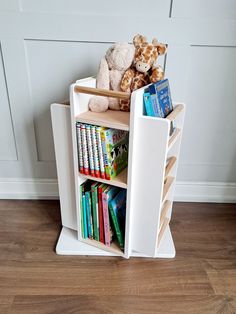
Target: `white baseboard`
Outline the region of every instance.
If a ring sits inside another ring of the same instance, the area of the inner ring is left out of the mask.
[[[231,203],[236,203],[236,183],[212,182],[180,182],[176,182],[175,194],[174,201],[199,202],[208,202]],[[0,199],[59,199],[57,180],[53,179],[32,179],[4,178],[0,180]]]
[[[59,199],[58,185],[56,179],[39,179],[17,178],[0,178],[0,199]]]

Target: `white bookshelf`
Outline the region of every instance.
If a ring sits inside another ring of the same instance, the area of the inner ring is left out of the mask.
[[[169,225],[171,217],[175,180],[184,119],[185,104],[175,104],[175,110],[165,119],[143,116],[143,95],[144,89],[139,89],[131,94],[131,112],[109,111],[102,113],[95,113],[88,110],[88,102],[92,95],[83,92],[90,88],[95,88],[97,81],[92,77],[72,84],[70,92],[70,106],[52,104],[51,109],[58,176],[63,228],[56,248],[57,254],[77,255],[121,256],[127,258],[132,256],[170,258],[175,257],[175,249]],[[115,242],[109,247],[97,241],[83,238],[81,234],[80,199],[79,186],[88,179],[128,189],[127,190],[126,226],[124,253]],[[129,148],[128,167],[112,180],[99,179],[79,173],[75,122],[80,122],[125,130],[129,131]],[[177,127],[171,137],[169,136],[170,124],[174,120]],[[66,184],[74,187],[65,195],[63,187]],[[73,164],[70,168],[64,163],[69,161]],[[68,118],[71,114],[71,124]],[[81,92],[79,86],[82,86]]]

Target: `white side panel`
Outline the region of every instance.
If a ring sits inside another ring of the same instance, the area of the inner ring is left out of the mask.
[[[61,213],[62,225],[72,229],[77,230],[76,206],[75,201],[74,169],[73,164],[72,142],[71,129],[70,111],[70,107],[66,105],[56,104],[51,104],[51,112],[53,131],[55,150],[57,169],[58,182],[60,199]]]
[[[157,231],[159,227],[159,219],[162,200],[162,194],[164,174],[169,128],[169,121],[162,119],[143,116],[142,111],[143,106],[142,99],[143,90],[139,90],[132,99],[132,103],[136,110],[132,110],[133,130],[133,145],[131,154],[132,170],[132,176],[129,181],[131,197],[130,203],[132,217],[131,215],[132,228],[131,232],[132,244],[132,249],[149,256],[155,256],[157,237]]]

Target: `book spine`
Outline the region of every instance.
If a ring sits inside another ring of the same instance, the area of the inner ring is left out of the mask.
[[[91,189],[92,200],[92,204],[93,220],[94,235],[94,239],[98,241],[99,241],[98,227],[97,220],[97,210],[96,197],[95,190],[96,188],[94,184]]]
[[[99,186],[98,189],[98,203],[99,219],[99,236],[100,242],[105,243],[104,234],[104,228],[103,215],[102,198],[102,191],[103,193],[102,187]]]
[[[90,125],[86,125],[87,144],[88,149],[89,163],[90,172],[91,176],[95,176],[94,165],[94,160],[92,144],[91,131],[91,127]]]
[[[86,200],[87,217],[88,229],[88,234],[89,238],[93,239],[93,223],[92,219],[91,202],[90,193],[88,190],[85,194]]]
[[[79,171],[82,173],[84,173],[83,161],[82,144],[81,129],[81,125],[80,123],[76,123],[77,139],[78,154],[79,160]]]
[[[100,241],[100,234],[99,219],[99,215],[98,200],[98,185],[96,185],[95,188],[95,201],[96,211],[97,227],[97,240]]]
[[[103,192],[102,195],[102,201],[103,211],[104,227],[105,245],[110,246],[110,241],[111,243],[110,236],[110,225],[109,220],[108,205],[107,194]]]
[[[80,188],[80,208],[81,224],[81,234],[84,239],[84,220],[83,205],[83,185],[81,185]]]
[[[82,148],[83,160],[84,174],[89,175],[89,162],[88,157],[87,144],[86,133],[86,129],[84,124],[81,124],[81,128],[82,144]]]
[[[87,215],[86,202],[85,195],[82,196],[83,211],[83,215],[84,221],[83,219],[84,225],[84,238],[87,238],[88,236],[88,232],[87,219]]]
[[[105,171],[105,176],[107,180],[110,180],[110,172],[108,160],[107,146],[106,143],[106,135],[105,130],[102,130],[101,132],[102,148],[104,161]]]
[[[154,114],[154,116],[158,117],[162,117],[158,101],[157,100],[157,95],[155,94],[154,94],[150,95],[150,97],[151,101]]]
[[[122,234],[120,228],[117,216],[116,215],[111,204],[108,205],[109,209],[112,219],[115,230],[117,237],[117,239],[121,249],[125,248],[124,247],[124,242]]]
[[[99,164],[98,147],[98,143],[96,135],[96,127],[92,125],[91,128],[92,145],[94,161],[95,176],[98,177],[100,177],[100,169]]]
[[[100,174],[101,178],[105,179],[105,172],[104,161],[102,147],[101,133],[101,129],[100,127],[96,127],[96,131],[98,147],[99,164],[100,166]]]
[[[151,102],[150,97],[150,93],[146,92],[148,93],[144,93],[144,103],[146,111],[147,116],[154,116],[154,112],[153,111]]]

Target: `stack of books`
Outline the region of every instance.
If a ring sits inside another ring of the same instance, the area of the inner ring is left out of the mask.
[[[125,227],[126,199],[126,189],[121,188],[88,180],[80,186],[81,206],[81,225],[82,237],[96,240],[108,246],[110,246],[113,240],[117,239],[119,245],[122,250],[124,249]]]
[[[76,124],[79,159],[79,173],[109,180],[118,175],[123,169],[127,167],[128,161],[128,132],[123,130],[107,128],[77,122]]]
[[[166,79],[150,85],[149,85],[147,89],[145,90],[144,95],[144,103],[146,114],[147,115],[149,116],[165,118],[173,109],[173,108],[170,91],[169,83],[168,79]]]

